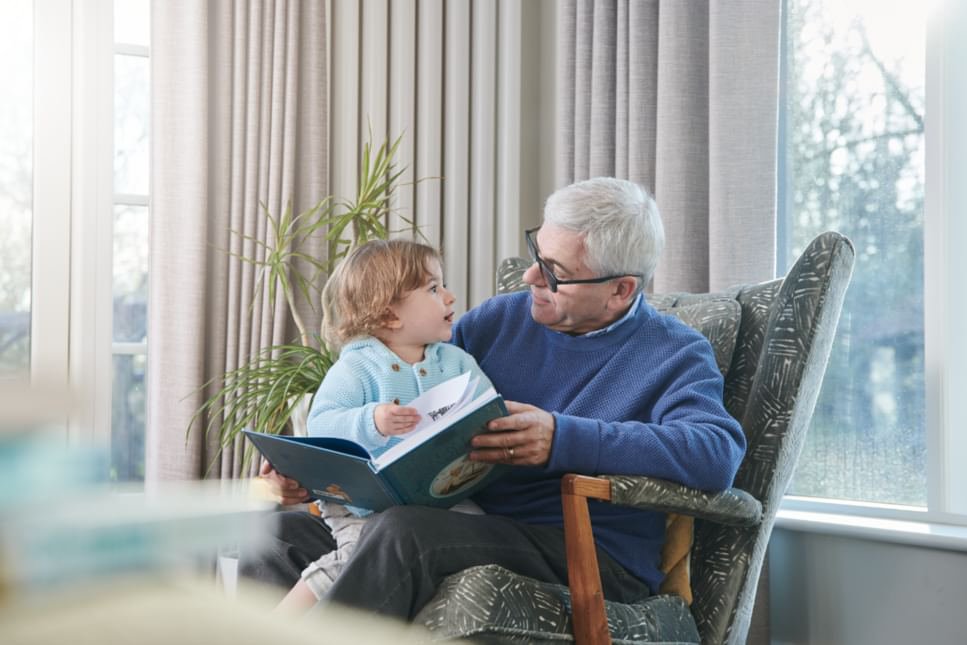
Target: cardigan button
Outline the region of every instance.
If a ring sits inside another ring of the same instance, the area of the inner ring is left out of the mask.
[[[427,373],[426,369],[422,368],[420,368],[419,372],[420,376],[424,376],[424,378],[427,374]]]
[[[398,363],[394,363],[391,365],[391,369],[395,372],[399,372],[400,370],[400,366]]]

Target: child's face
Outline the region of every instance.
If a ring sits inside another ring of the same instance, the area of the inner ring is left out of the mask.
[[[396,316],[394,334],[398,342],[410,345],[422,345],[450,340],[452,335],[453,313],[452,306],[455,300],[453,294],[443,286],[442,269],[438,260],[431,260],[427,267],[428,277],[423,286],[405,293],[401,300],[389,306]]]

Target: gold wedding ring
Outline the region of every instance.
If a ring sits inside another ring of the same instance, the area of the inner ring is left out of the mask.
[[[507,450],[509,457],[509,458],[513,459],[514,457],[514,449],[515,448],[511,447],[507,449]]]

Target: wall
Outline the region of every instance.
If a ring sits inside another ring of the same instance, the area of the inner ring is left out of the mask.
[[[942,644],[967,642],[967,553],[776,528],[770,544],[770,608],[771,642],[777,645],[808,644],[888,645],[917,643]]]

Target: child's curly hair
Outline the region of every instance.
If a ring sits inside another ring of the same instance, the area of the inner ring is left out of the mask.
[[[400,300],[406,292],[422,287],[430,277],[428,266],[430,259],[443,263],[440,253],[430,246],[407,240],[372,240],[358,247],[340,262],[329,277],[322,293],[323,324],[322,328],[323,338],[331,349],[338,350],[350,340],[358,337],[372,335],[388,321],[390,305]]]

